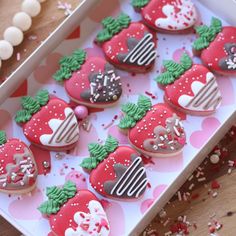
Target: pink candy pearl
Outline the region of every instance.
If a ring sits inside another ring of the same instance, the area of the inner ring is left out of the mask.
[[[88,110],[86,106],[78,105],[80,106],[77,106],[74,110],[76,117],[81,120],[86,118],[88,115]]]

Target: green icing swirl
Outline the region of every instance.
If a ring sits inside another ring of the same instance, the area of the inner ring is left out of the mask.
[[[189,57],[187,53],[183,53],[180,59],[180,64],[174,61],[170,60],[164,61],[163,63],[166,70],[165,72],[158,76],[155,80],[159,83],[165,85],[171,84],[189,69],[192,67],[192,61],[190,57]]]
[[[52,200],[48,200],[50,201],[47,201],[41,204],[38,208],[39,211],[43,214],[49,215],[52,214],[56,214],[60,209],[60,205]]]
[[[147,97],[143,95],[140,95],[138,99],[138,100],[137,104],[139,108],[140,108],[146,112],[151,108],[152,104],[150,98]]]
[[[58,203],[60,205],[67,201],[67,197],[63,190],[64,189],[61,189],[55,186],[52,187],[48,188],[47,187],[46,193],[47,197],[51,200],[53,200],[53,201]]]
[[[6,143],[7,142],[6,133],[4,131],[0,131],[0,145],[2,145]]]
[[[96,159],[100,161],[107,157],[108,154],[105,148],[101,145],[97,143],[92,143],[88,145],[88,147],[90,154],[91,157],[96,157]]]
[[[94,157],[91,157],[83,159],[82,164],[81,162],[80,166],[86,169],[91,170],[95,168],[96,168],[99,163],[99,161]]]
[[[140,95],[138,99],[137,105],[133,103],[129,103],[125,104],[122,106],[122,110],[125,114],[125,116],[121,119],[119,124],[119,128],[124,129],[126,129],[131,128],[135,126],[137,121],[141,120],[146,114],[146,112],[152,107],[150,99],[142,95]]]
[[[53,77],[55,80],[60,82],[66,79],[69,79],[72,75],[72,73],[80,69],[81,67],[84,63],[86,59],[86,53],[85,51],[81,49],[77,49],[69,56],[65,56],[62,58],[61,59],[59,63],[60,64],[60,68],[53,76]]]
[[[120,24],[119,23],[116,19],[111,18],[113,17],[108,17],[106,18],[102,21],[102,24],[104,28],[105,28],[113,35],[119,32],[121,28]]]
[[[132,0],[131,3],[133,7],[137,8],[141,8],[147,5],[150,1],[151,0]]]
[[[127,15],[123,13],[122,13],[118,16],[117,20],[121,28],[123,29],[128,27],[131,21],[131,18]]]
[[[113,35],[111,34],[112,33],[107,30],[108,29],[103,29],[103,30],[99,32],[96,38],[97,41],[101,43],[102,42],[104,42],[112,38]]]
[[[196,27],[196,31],[199,36],[199,37],[193,44],[193,48],[196,50],[201,50],[208,47],[211,42],[214,41],[215,38],[220,31],[221,33],[222,28],[222,24],[220,20],[216,18],[213,17],[211,20],[211,24],[209,27],[205,25]]]
[[[136,121],[131,117],[127,115],[123,117],[120,121],[119,126],[118,124],[119,128],[124,129],[126,129],[134,127],[136,125]]]
[[[29,96],[24,96],[26,97],[22,97],[21,102],[22,107],[26,110],[27,110],[32,114],[34,114],[40,110],[40,105],[38,101],[33,98]]]
[[[80,165],[82,167],[86,169],[91,170],[97,167],[98,164],[102,161],[111,153],[118,147],[118,142],[114,137],[110,136],[108,136],[108,137],[106,140],[104,145],[103,145],[96,143],[92,143],[88,145],[88,148],[90,153],[90,157],[84,159]]]
[[[71,78],[72,74],[71,70],[69,68],[65,67],[61,67],[53,76],[54,79],[59,82],[64,81],[66,79],[67,79]]]
[[[175,77],[169,72],[167,71],[163,73],[156,78],[156,81],[161,84],[163,85],[167,85],[173,83],[175,81]]]
[[[185,70],[184,69],[181,65],[171,60],[166,60],[168,61],[164,61],[163,64],[167,71],[171,73],[172,73],[173,77],[177,78],[178,77],[183,74]]]
[[[118,146],[119,143],[118,143],[117,139],[116,139],[110,135],[109,135],[105,142],[104,148],[105,148],[108,153],[110,153],[114,151]]]
[[[135,121],[139,121],[145,114],[145,110],[142,109],[138,107],[139,106],[133,103],[128,103],[123,105],[122,106],[122,111],[128,115],[128,116],[132,117]]]
[[[111,17],[108,17],[102,20],[103,30],[99,32],[96,38],[97,42],[102,43],[109,40],[115,35],[122,31],[123,29],[128,27],[131,21],[130,17],[127,15],[123,13],[122,13],[115,19]]]
[[[68,198],[66,199],[71,198],[74,196],[75,196],[75,195],[77,191],[76,186],[73,182],[69,181],[68,181],[64,184],[63,191],[66,196]]]
[[[46,90],[41,90],[39,91],[38,91],[35,97],[36,101],[41,105],[39,106],[43,106],[47,104],[49,100],[49,92]]]
[[[30,120],[32,116],[30,111],[26,110],[21,110],[17,111],[15,118],[15,121],[18,123],[24,123]]]
[[[183,53],[183,54],[180,59],[181,65],[184,69],[185,71],[191,68],[192,66],[192,61],[188,54],[187,53]]]
[[[76,193],[76,187],[75,183],[74,183],[70,181],[66,182],[62,188],[61,188],[54,186],[46,189],[46,194],[49,200],[41,204],[38,208],[38,209],[42,214],[46,214],[48,215],[52,214],[56,214],[60,209],[63,204],[67,202],[70,198],[74,197]]]

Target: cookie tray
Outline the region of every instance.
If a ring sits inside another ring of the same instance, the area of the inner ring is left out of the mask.
[[[90,118],[92,126],[90,132],[80,129],[80,141],[75,149],[59,160],[55,152],[43,151],[30,145],[36,158],[39,168],[40,175],[38,176],[37,187],[31,194],[19,196],[10,196],[0,193],[0,214],[27,236],[46,236],[50,231],[49,222],[37,210],[38,205],[45,199],[45,190],[47,186],[63,184],[68,179],[75,181],[79,188],[87,188],[92,191],[88,181],[88,176],[79,166],[83,158],[88,156],[87,143],[105,140],[107,134],[111,134],[117,138],[121,144],[128,144],[126,136],[120,133],[116,126],[118,120],[111,120],[120,114],[120,105],[129,100],[135,101],[139,94],[151,94],[156,98],[151,100],[153,104],[163,101],[163,92],[159,89],[154,81],[163,59],[178,58],[185,48],[191,55],[191,44],[195,36],[191,34],[187,35],[170,35],[158,33],[158,53],[159,57],[152,72],[144,75],[132,75],[123,71],[118,71],[123,83],[123,94],[119,104],[112,108],[91,113]],[[236,119],[236,78],[217,76],[217,80],[223,97],[222,105],[214,115],[204,117],[188,116],[181,115],[186,130],[187,138],[187,144],[184,149],[183,153],[169,158],[146,159],[145,163],[150,184],[145,194],[141,199],[131,202],[124,202],[107,199],[97,194],[98,198],[101,199],[111,224],[111,236],[138,235],[181,185],[212,148],[227,131]],[[53,73],[58,69],[58,60],[63,55],[69,54],[75,49],[79,47],[86,49],[88,55],[103,55],[101,49],[92,42],[100,27],[100,20],[109,15],[117,15],[121,10],[130,15],[133,20],[140,20],[139,14],[135,13],[127,0],[103,0],[99,1],[93,0],[84,0],[71,16],[64,21],[58,28],[40,47],[0,88],[0,129],[5,129],[9,137],[17,137],[29,144],[23,135],[20,127],[15,124],[14,119],[15,112],[20,108],[20,96],[28,95],[34,95],[39,88],[46,88],[52,93],[69,102],[63,87],[52,80]],[[201,15],[200,21],[209,23],[211,16],[224,16],[225,11],[222,12],[223,7],[217,7],[212,0],[201,0],[208,5],[208,9],[199,1],[194,1]],[[233,14],[234,0],[227,0],[229,6],[226,19],[230,22],[236,22]],[[42,160],[51,161],[51,171],[47,175],[43,175]],[[218,15],[208,10],[211,6]],[[97,3],[95,10],[89,10]],[[72,35],[66,36],[76,28]],[[224,25],[228,24],[223,20]],[[198,62],[197,58],[193,59]]]

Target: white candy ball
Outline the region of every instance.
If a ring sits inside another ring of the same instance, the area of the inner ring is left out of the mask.
[[[10,45],[16,46],[20,44],[23,40],[24,36],[22,31],[16,27],[14,26],[10,26],[12,27],[9,27],[4,31],[3,38],[10,43],[12,44]]]
[[[15,14],[12,21],[13,25],[17,27],[23,31],[27,31],[31,26],[32,24],[32,20],[31,18],[27,13],[23,12],[19,12]]]
[[[210,160],[212,164],[217,164],[218,163],[220,159],[218,155],[217,154],[213,154],[210,156]]]
[[[13,47],[9,42],[4,40],[0,40],[0,57],[2,60],[6,60],[10,58],[12,56],[13,52]]]
[[[21,6],[22,11],[27,13],[28,14],[32,17],[33,17],[37,16],[40,12],[41,11],[41,7],[40,3],[36,0],[24,0]]]

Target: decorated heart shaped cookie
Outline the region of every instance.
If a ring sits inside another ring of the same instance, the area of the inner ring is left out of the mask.
[[[132,22],[129,16],[122,13],[115,19],[111,17],[107,17],[102,21],[103,29],[97,36],[96,41],[101,45],[107,59],[111,63],[118,68],[129,71],[134,72],[141,73],[145,72],[149,70],[153,67],[157,54],[156,50],[157,40],[156,35],[146,26],[140,22]]]
[[[164,62],[164,66],[166,71],[156,78],[157,82],[164,86],[165,94],[164,100],[176,109],[189,114],[198,115],[208,115],[214,113],[220,105],[222,99],[220,91],[217,84],[215,76],[204,66],[199,64],[193,64],[191,59],[185,52],[181,58],[179,63],[169,60]]]
[[[185,32],[193,27],[197,19],[197,12],[193,3],[191,0],[132,0],[132,4],[136,11],[140,12],[145,23],[152,28],[159,31],[163,31],[173,33]]]
[[[106,107],[114,105],[119,99],[122,93],[121,81],[114,67],[110,64],[104,59],[100,57],[94,57],[86,58],[86,53],[84,50],[78,49],[71,56],[67,56],[63,57],[60,61],[60,69],[54,74],[54,79],[58,81],[64,81],[64,86],[66,91],[71,99],[77,103],[89,106],[90,107]]]
[[[157,104],[152,106],[151,102],[149,98],[142,95],[139,97],[137,105],[133,103],[128,103],[122,106],[122,110],[125,115],[121,120],[119,124],[119,128],[127,132],[129,141],[133,147],[134,147],[140,152],[146,155],[153,157],[162,157],[174,155],[181,152],[186,142],[186,138],[184,128],[181,121],[179,117],[174,113],[164,104]]]
[[[227,74],[231,75],[236,74],[236,27],[230,26],[222,27],[222,24],[220,20],[216,18],[212,18],[210,27],[204,25],[196,27],[196,31],[199,36],[193,45],[194,52],[198,54],[201,58],[204,64],[211,70],[221,74]]]
[[[0,192],[21,194],[26,193],[32,191],[35,187],[35,185],[38,173],[36,164],[32,153],[28,146],[20,140],[15,138],[10,139],[6,140],[6,135],[4,131],[0,131]]]
[[[130,199],[135,199],[141,197],[144,193],[148,182],[144,165],[143,164],[142,159],[135,149],[127,146],[118,146],[118,142],[114,137],[109,136],[106,141],[104,145],[93,143],[89,145],[90,157],[83,160],[81,166],[87,170],[91,171],[90,174],[90,182],[93,188],[99,193],[107,197],[114,198],[119,200]]]
[[[47,193],[48,201],[42,203],[39,209],[41,213],[47,215],[49,218],[51,228],[53,233],[58,236],[96,236],[100,235],[105,236],[109,236],[110,228],[108,220],[103,208],[99,201],[94,194],[87,190],[81,190],[77,191],[76,186],[73,182],[67,181],[62,188],[54,186],[54,187],[47,188]]]
[[[73,111],[66,102],[56,97],[50,97],[47,90],[41,90],[36,94],[35,98],[28,96],[22,98],[21,103],[23,110],[18,111],[15,118],[16,122],[22,125],[23,130],[24,134],[29,141],[38,146],[46,149],[55,150],[67,150],[73,148],[77,142],[79,138],[79,130],[77,120]]]

